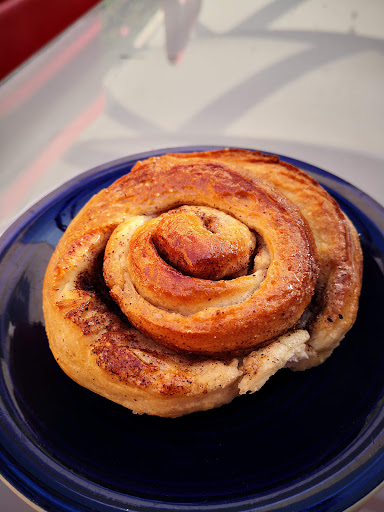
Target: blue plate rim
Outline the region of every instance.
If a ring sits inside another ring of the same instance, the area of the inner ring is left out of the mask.
[[[67,181],[40,199],[13,221],[0,237],[0,261],[3,253],[10,247],[20,231],[32,223],[35,218],[51,207],[54,202],[69,194],[71,190],[81,186],[91,178],[95,181],[104,177],[109,173],[118,171],[119,169],[133,165],[137,161],[169,153],[177,153],[197,152],[231,148],[231,146],[183,146],[159,149],[143,152],[121,158],[102,164],[84,172]],[[132,505],[140,508],[131,509],[147,511],[156,509],[169,510],[234,510],[257,510],[253,508],[256,504],[252,498],[234,501],[225,505],[212,503],[205,508],[195,504],[191,506],[177,503],[167,504],[160,502],[149,502],[135,497],[130,497]],[[342,188],[347,188],[356,198],[360,198],[363,203],[368,205],[382,219],[384,215],[384,208],[376,201],[353,185],[329,172],[307,163],[294,158],[278,155],[281,160],[306,171],[315,173],[332,182],[340,184]],[[367,490],[367,483],[363,489],[361,489],[363,479],[358,478],[362,473],[361,466],[347,474],[352,475],[358,473],[349,483],[339,483],[333,484],[324,491],[316,494],[325,498],[330,489],[335,487],[354,487],[350,497],[354,496],[353,500],[344,500],[347,508],[354,507],[382,484],[377,484]],[[2,477],[8,486],[16,492],[22,494],[24,499],[35,507],[40,506],[20,483],[20,475],[13,479]],[[376,474],[380,474],[380,481],[384,481],[384,447],[379,456],[375,458]],[[368,457],[364,465],[364,475],[372,466],[372,458]],[[381,416],[378,414],[371,426],[371,431],[384,415],[383,407],[381,410]],[[68,503],[62,510],[75,510]],[[5,418],[0,400],[1,411],[0,420]],[[49,457],[43,454],[49,467]],[[376,227],[375,219],[368,218]],[[380,235],[384,236],[382,230],[378,228]],[[260,151],[265,154],[276,154],[264,151]],[[313,503],[306,503],[312,507]]]

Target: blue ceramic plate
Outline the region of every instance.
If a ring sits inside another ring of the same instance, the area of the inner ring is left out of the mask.
[[[0,241],[1,372],[0,378],[0,461],[3,476],[10,485],[34,504],[50,511],[221,511],[341,511],[358,502],[384,480],[384,356],[382,331],[384,295],[384,211],[378,204],[348,183],[310,165],[282,157],[310,174],[329,190],[355,224],[361,236],[365,259],[362,297],[357,322],[338,349],[323,365],[303,373],[282,370],[256,394],[239,398],[219,409],[171,420],[137,415],[78,386],[61,371],[49,352],[41,306],[42,280],[52,251],[71,219],[92,195],[129,171],[137,160],[172,151],[195,151],[214,148],[195,147],[170,149],[137,155],[101,166],[77,177],[39,202],[11,226]]]

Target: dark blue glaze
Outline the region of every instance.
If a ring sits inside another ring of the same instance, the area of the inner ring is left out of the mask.
[[[344,181],[305,163],[282,157],[312,175],[330,191],[353,221],[361,235],[365,259],[364,282],[358,319],[340,347],[323,365],[303,373],[281,370],[256,394],[239,398],[219,409],[171,420],[137,415],[78,386],[63,373],[54,360],[48,347],[41,307],[42,280],[52,251],[71,219],[93,194],[130,170],[136,160],[171,151],[196,151],[207,147],[170,149],[138,155],[107,164],[79,176],[38,203],[11,226],[0,240],[0,306],[2,314],[0,324],[0,470],[7,481],[36,505],[51,511],[145,511],[149,510],[200,511],[268,511],[278,509],[284,512],[309,511],[338,512],[357,502],[384,480],[384,373],[384,354],[381,330],[384,299],[384,211],[377,203]]]

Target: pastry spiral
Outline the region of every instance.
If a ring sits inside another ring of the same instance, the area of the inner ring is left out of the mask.
[[[202,153],[170,154],[137,163],[131,172],[94,196],[72,221],[58,245],[49,264],[44,281],[43,302],[47,333],[52,352],[65,372],[78,383],[137,412],[171,417],[223,405],[239,394],[256,391],[279,368],[289,366],[295,369],[306,369],[325,360],[355,321],[361,284],[362,255],[356,230],[327,192],[309,176],[275,157],[249,151],[232,149]]]

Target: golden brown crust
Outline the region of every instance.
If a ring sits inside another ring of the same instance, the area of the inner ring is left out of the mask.
[[[137,163],[132,171],[92,198],[73,221],[59,243],[48,267],[44,282],[43,301],[47,332],[52,351],[65,372],[78,383],[137,412],[173,417],[226,404],[241,392],[254,391],[279,367],[286,365],[296,369],[305,369],[320,363],[332,352],[355,320],[361,284],[361,250],[356,230],[331,197],[310,176],[272,156],[241,150],[224,150],[204,153],[166,155]],[[182,230],[184,241],[178,250],[177,220],[187,225]],[[270,344],[269,361],[259,356],[266,342]],[[226,265],[221,264],[217,244],[223,248]],[[232,257],[237,242],[242,263]],[[242,362],[235,354],[250,353]],[[178,352],[193,351],[198,355]]]

